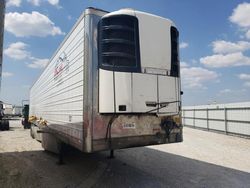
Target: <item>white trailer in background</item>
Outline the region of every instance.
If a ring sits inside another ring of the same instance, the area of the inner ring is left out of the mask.
[[[23,107],[21,106],[13,106],[13,108],[12,112],[13,116],[22,116],[22,111]]]
[[[146,13],[130,9],[124,9],[109,13],[100,9],[87,8],[57,50],[41,75],[30,90],[30,114],[32,122],[31,135],[36,138],[37,130],[42,134],[41,140],[43,147],[47,150],[57,152],[57,144],[66,143],[84,152],[90,152],[156,144],[182,142],[181,108],[179,58],[178,45],[178,32],[173,22],[167,19]]]
[[[4,113],[5,117],[12,116],[13,114],[13,105],[11,104],[3,103],[3,105]]]

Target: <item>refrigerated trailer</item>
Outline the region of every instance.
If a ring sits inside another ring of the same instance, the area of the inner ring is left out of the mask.
[[[123,9],[110,13],[96,8],[87,8],[59,47],[38,79],[30,90],[30,107],[31,135],[42,142],[43,149],[57,152],[60,144],[64,143],[72,146],[83,152],[91,152],[157,144],[182,142],[181,105],[180,74],[178,40],[179,33],[174,23],[168,19],[131,9]]]

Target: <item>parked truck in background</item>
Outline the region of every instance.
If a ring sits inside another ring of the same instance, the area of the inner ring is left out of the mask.
[[[5,117],[12,117],[13,115],[13,105],[12,104],[4,103],[3,104],[4,113]]]
[[[182,141],[181,107],[180,74],[178,42],[179,33],[175,25],[171,20],[143,12],[130,9],[123,9],[109,13],[105,11],[93,8],[87,8],[52,57],[43,72],[30,90],[30,109],[31,135],[42,142],[44,149],[49,151],[58,152],[59,145],[65,143],[74,147],[83,152],[91,152],[157,144],[173,143]]]
[[[4,106],[4,104],[1,100],[0,102],[0,131],[10,130],[9,129],[9,121],[6,117],[4,113],[4,109],[5,111]]]
[[[24,128],[25,129],[29,129],[31,125],[30,126],[29,117],[29,106],[30,105],[26,104],[23,106],[22,112],[22,116],[23,116],[22,120],[22,124]]]
[[[13,116],[17,116],[21,117],[22,115],[23,106],[19,106],[15,105],[14,104],[12,112]]]

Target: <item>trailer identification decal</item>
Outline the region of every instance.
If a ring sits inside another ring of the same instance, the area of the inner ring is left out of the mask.
[[[136,124],[134,123],[125,123],[127,124],[123,124],[123,128],[126,129],[135,129],[136,128]]]
[[[67,74],[69,70],[69,61],[66,53],[64,52],[62,52],[56,61],[55,67],[54,70],[54,80],[60,82],[62,81],[62,78],[63,74]]]

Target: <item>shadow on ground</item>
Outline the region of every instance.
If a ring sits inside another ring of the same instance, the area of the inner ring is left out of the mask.
[[[203,162],[159,151],[145,147],[120,150],[115,151],[116,159],[107,159],[108,152],[104,152],[93,154],[83,154],[73,149],[69,149],[68,153],[65,157],[65,165],[59,166],[56,164],[57,160],[57,156],[53,154],[43,151],[30,151],[18,152],[0,153],[0,187],[47,187],[59,188],[64,187],[70,188],[77,187],[158,187],[248,187],[250,184],[250,174],[248,173]]]

